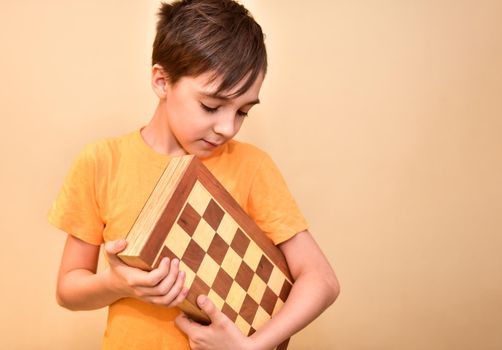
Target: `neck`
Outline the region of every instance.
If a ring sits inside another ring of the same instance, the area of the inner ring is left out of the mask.
[[[148,124],[141,130],[141,135],[144,140],[152,149],[161,154],[173,156],[185,155],[186,153],[171,132],[168,122],[161,111],[163,107],[162,102],[159,102],[152,118]]]

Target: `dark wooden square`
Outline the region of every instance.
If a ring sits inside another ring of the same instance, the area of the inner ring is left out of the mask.
[[[190,289],[191,293],[188,294],[186,298],[192,305],[198,305],[196,300],[199,295],[206,295],[210,292],[210,288],[202,279],[197,276],[196,275]]]
[[[191,205],[187,203],[183,211],[178,220],[178,223],[183,230],[188,234],[192,236],[195,231],[195,230],[198,225],[200,220],[200,216]]]
[[[247,291],[250,285],[254,275],[254,271],[249,267],[245,261],[242,261],[237,273],[235,280],[243,289]]]
[[[257,268],[256,273],[265,283],[268,283],[271,274],[273,269],[273,264],[269,261],[265,255],[263,255],[259,263]]]
[[[278,296],[267,286],[262,298],[260,305],[270,316],[273,312],[277,301],[278,300]]]
[[[226,299],[227,296],[233,282],[233,280],[231,276],[225,271],[221,268],[220,268],[217,274],[213,283],[212,288],[222,299]]]
[[[194,240],[190,240],[188,245],[181,260],[190,268],[197,273],[205,254],[205,252]]]
[[[231,246],[240,257],[243,258],[249,245],[250,241],[248,237],[239,229],[237,229],[237,230],[232,241]]]
[[[224,212],[219,206],[213,199],[211,199],[203,215],[203,217],[206,221],[215,231],[217,230],[222,219],[224,215]]]
[[[239,313],[243,319],[247,321],[250,324],[252,324],[257,311],[259,305],[248,295],[246,295]]]
[[[221,311],[231,320],[234,322],[236,321],[238,315],[236,311],[231,308],[227,303],[224,303],[224,304]]]
[[[285,280],[279,296],[282,301],[285,302],[292,288],[292,284]]]
[[[208,249],[208,255],[212,257],[218,265],[221,265],[223,261],[227,251],[229,247],[227,243],[217,234],[213,237],[213,239]]]
[[[179,258],[178,259],[180,258],[166,246],[164,245],[162,248],[159,259],[157,259],[157,261],[154,267],[155,268],[157,268],[162,260],[162,258],[167,257],[171,260],[175,258]]]

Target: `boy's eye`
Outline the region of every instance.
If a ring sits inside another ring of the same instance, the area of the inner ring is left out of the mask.
[[[207,112],[211,113],[215,113],[218,109],[218,107],[210,107],[202,103],[200,103],[202,108]]]
[[[218,107],[212,107],[208,106],[201,102],[200,104],[201,106],[206,112],[211,113],[215,113],[220,108]],[[248,112],[243,112],[245,111],[238,110],[237,113],[238,116],[242,117],[246,117],[248,116]]]

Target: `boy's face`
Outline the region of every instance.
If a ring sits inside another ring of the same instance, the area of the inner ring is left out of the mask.
[[[259,103],[259,93],[264,77],[261,73],[251,87],[242,95],[230,98],[226,97],[237,91],[244,81],[240,82],[235,88],[220,95],[213,94],[219,84],[219,80],[209,83],[212,74],[208,73],[193,77],[183,77],[176,84],[172,85],[166,80],[154,82],[154,89],[160,99],[158,111],[166,128],[162,133],[166,136],[168,144],[168,151],[170,155],[193,154],[202,159],[209,156],[237,134],[247,114],[254,104]],[[163,89],[156,89],[163,84]],[[154,78],[156,73],[154,68]]]

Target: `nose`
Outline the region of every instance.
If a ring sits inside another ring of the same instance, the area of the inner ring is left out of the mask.
[[[213,131],[217,134],[222,136],[226,139],[230,139],[235,135],[238,130],[235,114],[229,113],[221,114],[217,119],[213,127]]]

